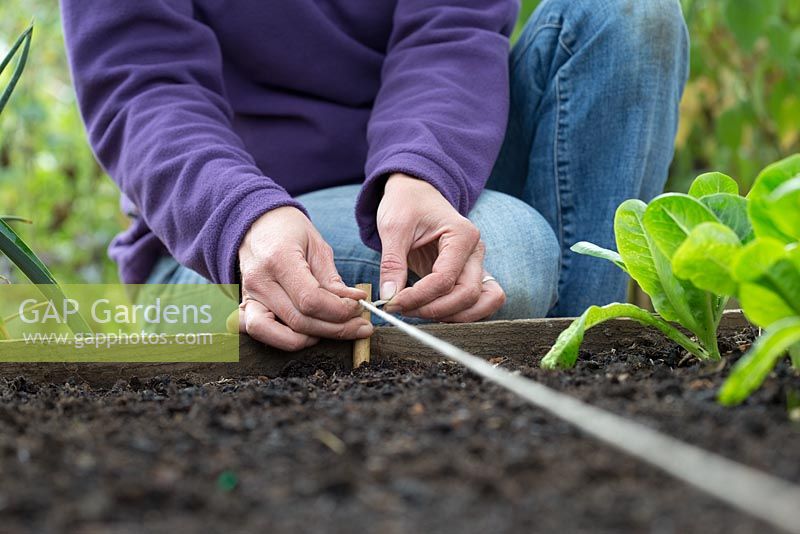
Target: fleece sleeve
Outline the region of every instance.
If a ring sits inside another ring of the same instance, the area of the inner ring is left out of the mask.
[[[95,155],[153,232],[179,262],[218,283],[237,283],[238,249],[246,231],[261,214],[277,207],[291,205],[303,209],[285,190],[260,172],[232,127],[232,111],[225,98],[220,47],[211,29],[195,19],[191,0],[62,0],[61,5],[67,50],[79,105]]]
[[[368,126],[368,157],[365,170],[366,179],[356,203],[356,215],[362,239],[371,248],[380,249],[375,217],[387,176],[392,173],[401,172],[429,182],[462,214],[466,215],[473,206],[484,187],[500,149],[507,122],[509,101],[508,74],[509,35],[518,11],[518,3],[513,0],[398,0],[381,78],[381,85]]]

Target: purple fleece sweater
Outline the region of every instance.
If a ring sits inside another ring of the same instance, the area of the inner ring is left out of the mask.
[[[122,190],[125,208],[137,214],[131,227],[115,239],[109,250],[126,283],[143,283],[159,256],[171,254],[180,262],[217,283],[237,283],[238,248],[249,226],[266,211],[286,204],[303,209],[294,196],[332,186],[364,182],[355,208],[362,239],[369,247],[380,248],[374,217],[387,173],[403,172],[432,183],[463,215],[471,209],[484,186],[503,139],[508,110],[508,37],[517,13],[517,0],[235,0],[61,0],[67,49],[82,114],[96,157]]]

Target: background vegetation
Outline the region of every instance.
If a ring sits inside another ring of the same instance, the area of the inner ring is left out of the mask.
[[[18,225],[18,231],[50,266],[57,279],[65,283],[116,281],[116,268],[106,257],[107,242],[127,223],[118,210],[118,190],[95,163],[86,141],[69,79],[56,1],[52,0],[3,0],[0,10],[0,55],[4,52],[34,16],[36,25],[28,68],[0,123],[0,214],[16,214],[33,219],[33,226]],[[747,190],[759,169],[778,158],[800,150],[800,92],[796,89],[800,74],[800,3],[796,0],[681,0],[692,39],[691,78],[681,106],[681,125],[676,143],[677,151],[668,186],[669,190],[685,190],[693,176],[711,168],[733,175]],[[521,23],[533,12],[539,0],[522,0]],[[0,274],[17,281],[22,277],[0,258]]]
[[[117,280],[116,268],[107,258],[106,249],[110,240],[126,223],[119,213],[117,188],[96,164],[87,143],[70,82],[59,19],[58,4],[55,0],[2,0],[0,7],[0,54],[5,53],[18,34],[34,19],[35,25],[30,57],[24,74],[0,121],[0,213],[20,215],[32,219],[33,225],[16,224],[15,229],[42,258],[61,283],[112,282]],[[0,274],[12,280],[24,280],[24,275],[10,271],[9,263],[0,258]]]

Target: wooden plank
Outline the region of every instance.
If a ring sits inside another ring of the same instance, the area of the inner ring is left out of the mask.
[[[547,352],[561,332],[572,322],[571,318],[538,319],[457,324],[438,324],[423,326],[424,330],[475,355],[487,358],[502,356],[510,358],[512,362],[530,364],[535,362]],[[634,343],[645,343],[665,346],[672,343],[655,330],[646,328],[634,321],[627,319],[615,319],[587,330],[582,348],[594,351],[602,351],[630,346]],[[435,352],[393,328],[378,328],[373,337],[373,359],[404,357],[414,359],[428,359],[437,357]],[[718,332],[724,337],[751,327],[740,310],[725,311]]]
[[[240,341],[240,362],[221,363],[0,363],[0,377],[9,378],[24,376],[31,381],[60,383],[72,378],[100,387],[109,387],[119,380],[127,380],[135,376],[142,380],[162,375],[206,381],[247,376],[278,376],[291,361],[317,362],[328,359],[348,368],[352,365],[352,343],[327,340],[297,353],[287,353],[270,348],[242,334]],[[511,365],[533,364],[548,350],[560,332],[570,323],[571,319],[533,319],[510,321],[490,321],[478,323],[424,325],[423,329],[476,355],[486,358],[501,356],[509,358]],[[671,343],[657,333],[629,320],[617,319],[588,330],[584,343],[586,350],[600,351],[628,347],[635,343],[667,345]],[[393,327],[377,327],[371,339],[372,361],[400,358],[420,360],[436,360],[443,359],[437,353],[406,336]],[[729,335],[751,327],[740,311],[725,312],[720,328],[721,335]],[[0,342],[0,352],[4,344],[16,342]]]

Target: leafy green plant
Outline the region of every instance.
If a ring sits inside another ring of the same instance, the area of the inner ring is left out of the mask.
[[[1,75],[20,49],[22,50],[21,54],[13,73],[11,79],[6,87],[0,95],[0,115],[6,105],[20,78],[28,58],[32,36],[33,27],[30,26],[20,35],[0,64],[0,73]]]
[[[62,301],[66,298],[49,270],[45,265],[8,223],[10,221],[21,220],[18,216],[0,217],[0,252],[4,253],[33,283],[39,284],[45,297],[51,299],[57,299]],[[0,115],[5,107],[24,70],[29,53],[33,30],[31,25],[19,37],[4,58],[0,64],[0,76],[11,63],[17,53],[21,50],[20,54],[10,80],[8,84],[0,95]],[[77,314],[68,319],[70,328],[76,332],[87,332],[92,331],[82,318]],[[0,321],[0,337],[7,337],[7,332],[1,318]]]
[[[565,330],[542,361],[544,368],[570,367],[574,364],[586,330],[609,319],[625,317],[658,329],[666,336],[700,359],[720,359],[716,336],[718,325],[732,288],[708,284],[696,285],[693,278],[704,278],[708,273],[681,271],[694,263],[694,255],[702,255],[706,249],[697,242],[692,248],[686,244],[699,238],[694,232],[697,228],[712,225],[725,233],[725,239],[717,245],[722,249],[734,245],[738,247],[753,240],[753,231],[747,216],[747,200],[739,195],[738,185],[732,178],[720,173],[706,173],[696,178],[687,194],[669,193],[658,196],[648,205],[639,200],[627,200],[620,205],[615,214],[614,229],[618,253],[590,243],[580,242],[572,247],[573,251],[602,258],[611,261],[628,273],[650,297],[657,315],[630,304],[613,303],[603,307],[591,306]],[[691,332],[697,340],[690,339],[674,323]]]
[[[761,385],[778,360],[788,353],[795,368],[800,370],[800,153],[768,166],[758,176],[747,198],[740,196],[735,180],[718,172],[700,175],[692,184],[687,195],[670,193],[659,196],[648,205],[636,200],[625,201],[618,209],[614,220],[618,253],[589,243],[577,243],[572,250],[611,261],[630,274],[651,298],[658,316],[632,305],[616,303],[601,307],[592,306],[562,333],[541,364],[547,368],[566,367],[574,364],[585,330],[610,318],[626,317],[655,328],[699,358],[719,358],[716,333],[722,311],[729,297],[737,297],[745,314],[753,324],[766,329],[747,354],[737,362],[718,395],[721,403],[729,405],[740,403]],[[696,336],[695,342],[670,323],[677,323]]]
[[[728,295],[737,296],[744,312],[752,323],[766,330],[744,357],[738,361],[721,390],[719,398],[723,404],[739,404],[758,388],[779,359],[789,352],[795,368],[800,369],[800,153],[769,166],[759,174],[748,197],[748,213],[756,238],[746,245],[741,244],[728,228],[712,222],[694,228],[673,260],[673,267],[678,275],[689,278],[695,286]]]

